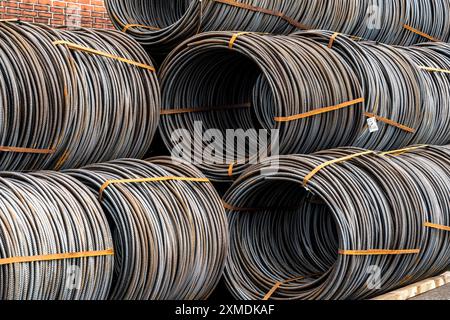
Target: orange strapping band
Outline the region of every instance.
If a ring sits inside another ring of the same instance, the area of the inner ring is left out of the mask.
[[[90,251],[74,253],[56,254],[41,255],[35,256],[6,258],[0,259],[0,265],[7,265],[19,263],[25,263],[38,262],[51,261],[73,259],[80,258],[95,257],[106,256],[110,256],[114,255],[114,249],[108,249],[103,251]]]
[[[93,49],[79,45],[66,41],[55,41],[52,43],[56,46],[57,45],[62,45],[66,46],[70,49],[88,53],[97,55],[105,57],[116,60],[145,69],[155,72],[156,71],[154,67],[141,63],[121,57],[113,55],[108,53]]]
[[[276,117],[275,120],[277,122],[287,122],[294,121],[307,118],[326,113],[338,110],[352,106],[353,106],[360,103],[364,103],[365,99],[364,98],[360,98],[358,99],[357,99],[340,104],[337,105],[324,108],[316,109],[309,112],[297,115],[286,117]]]
[[[441,41],[421,31],[410,26],[406,24],[405,23],[404,28],[423,37],[431,41],[436,42],[441,42]]]
[[[267,9],[243,3],[238,2],[233,0],[213,0],[211,1],[215,2],[232,6],[240,8],[251,11],[258,12],[278,17],[284,20],[296,28],[305,30],[312,29],[304,25],[292,18],[285,15],[284,13]]]
[[[337,38],[341,33],[335,33],[331,36],[328,46],[329,50],[330,49],[332,48],[334,43]]]
[[[291,279],[284,281],[277,282],[272,288],[266,295],[263,299],[263,301],[268,301],[273,295],[282,285],[305,279],[307,278],[305,277],[300,277],[292,279]]]
[[[439,230],[444,231],[450,231],[450,227],[448,226],[441,225],[435,224],[428,222],[427,221],[424,225],[425,227]]]
[[[413,151],[424,148],[428,147],[428,145],[418,145],[420,146],[416,146],[403,149],[391,151],[380,153],[380,156],[385,156],[389,155],[394,156],[398,156],[402,154],[404,154],[408,152]]]
[[[328,48],[330,49],[332,48],[334,43],[338,36],[342,34],[342,33],[335,32],[330,38],[329,45],[328,43]],[[349,36],[352,40],[357,41],[361,40],[363,38],[356,36],[350,36],[349,34]]]
[[[339,250],[339,254],[341,255],[356,256],[366,256],[393,255],[400,255],[419,254],[421,251],[421,249],[409,249],[407,250]]]
[[[161,30],[160,28],[156,27],[149,26],[137,24],[128,24],[127,26],[126,24],[122,30],[122,32],[127,33],[128,30],[132,28],[140,28],[147,29],[155,31]]]
[[[444,73],[450,74],[450,70],[436,68],[423,66],[418,66],[419,69],[431,72],[435,72]]]
[[[175,109],[165,110],[161,110],[161,115],[173,115],[191,113],[209,112],[218,111],[224,111],[236,109],[242,109],[249,108],[251,107],[251,103],[242,103],[244,104],[239,104],[227,106],[212,107],[198,108]]]
[[[234,162],[230,164],[228,170],[228,175],[229,177],[233,177],[233,174],[234,166],[238,163]]]
[[[54,149],[40,149],[26,148],[12,147],[0,146],[0,152],[22,153],[39,154],[52,154],[56,152],[56,150]]]
[[[375,118],[376,120],[384,123],[398,128],[404,131],[411,133],[415,133],[416,131],[416,130],[407,126],[401,124],[389,119],[382,117],[376,115],[371,113],[365,113],[365,116],[369,118]]]
[[[234,33],[229,42],[229,48],[232,49],[235,43],[238,38],[239,37],[243,35],[250,34],[253,32],[240,32],[238,33]]]
[[[329,161],[326,162],[320,165],[313,170],[305,177],[303,182],[303,186],[306,187],[309,181],[319,172],[325,168],[331,165],[340,163],[352,160],[352,159],[366,155],[372,154],[376,153],[373,151],[367,151],[363,152],[354,154],[341,158],[336,159]]]
[[[99,193],[99,199],[102,200],[104,191],[111,185],[118,184],[142,183],[158,182],[175,181],[196,182],[207,183],[211,182],[206,178],[200,178],[178,177],[158,177],[156,178],[147,178],[131,179],[113,180],[109,180],[104,183],[101,187]]]

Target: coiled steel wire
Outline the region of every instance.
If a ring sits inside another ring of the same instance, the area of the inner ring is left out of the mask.
[[[109,293],[113,272],[113,259],[111,255],[95,256],[98,251],[112,250],[112,237],[106,218],[97,200],[86,187],[76,180],[64,174],[48,172],[30,174],[8,173],[0,173],[0,300],[93,300],[106,299]],[[42,259],[35,262],[20,262],[3,264],[3,259],[82,253],[84,252],[94,252],[94,256],[46,261]]]
[[[330,32],[310,31],[297,33],[297,35],[314,39],[331,48],[340,55],[355,70],[362,85],[366,101],[366,117],[375,116],[390,120],[412,130],[406,130],[400,126],[379,122],[379,131],[370,133],[366,126],[354,145],[359,147],[380,150],[390,150],[400,148],[412,144],[423,144],[444,145],[450,143],[448,126],[450,109],[448,88],[450,79],[449,74],[450,66],[449,62],[450,46],[444,43],[429,43],[408,47],[396,47],[377,44],[370,42],[360,42],[343,35],[337,35]]]
[[[255,299],[270,298],[280,300],[311,299],[366,299],[447,270],[450,261],[449,232],[442,229],[427,228],[427,222],[449,227],[450,219],[447,204],[449,200],[450,182],[449,168],[450,154],[448,148],[435,147],[420,148],[384,155],[362,152],[358,149],[342,149],[326,151],[308,156],[284,156],[279,159],[279,171],[269,176],[260,174],[262,169],[273,164],[269,160],[247,170],[234,184],[225,196],[230,224],[231,246],[226,269],[226,282],[234,296],[241,299]],[[302,188],[301,184],[311,171],[330,160],[339,159],[349,155],[355,158],[339,163],[330,163],[319,171]],[[362,255],[351,255],[355,251],[362,250]]]
[[[331,112],[324,113],[296,121],[279,121],[276,117],[293,116],[360,99],[363,95],[357,76],[343,59],[317,42],[303,38],[246,34],[239,37],[229,32],[199,34],[171,53],[161,68],[162,104],[163,108],[160,131],[166,145],[175,155],[177,150],[182,149],[186,158],[198,163],[208,177],[218,181],[227,181],[239,175],[249,163],[256,163],[261,154],[270,154],[276,141],[278,137],[280,154],[306,153],[328,148],[352,144],[363,125],[363,105],[359,103]],[[246,148],[238,148],[227,136],[230,129],[247,135]],[[208,139],[208,129],[216,129],[224,139]],[[256,130],[267,130],[267,143],[260,139]],[[258,152],[250,152],[249,140],[258,142]],[[198,123],[206,136],[198,138]],[[235,162],[233,173],[229,174],[229,164]],[[217,154],[206,152],[208,148],[217,150]],[[204,143],[200,149],[197,143]],[[182,136],[181,141],[174,137]]]
[[[228,236],[227,221],[221,200],[211,184],[186,181],[166,181],[160,182],[112,184],[103,191],[102,205],[109,219],[115,244],[115,273],[110,298],[132,300],[186,300],[205,299],[212,293],[223,273],[228,246]],[[82,169],[69,171],[69,174],[87,185],[96,195],[107,181],[130,179],[173,177],[205,178],[200,172],[189,164],[174,162],[168,158],[156,158],[148,161],[130,160],[119,160],[104,164],[92,165]]]
[[[18,22],[0,22],[0,170],[19,170],[62,169],[80,167],[87,164],[125,157],[141,158],[146,155],[158,124],[160,99],[159,86],[155,72],[104,56],[71,49],[67,42],[151,66],[151,60],[142,48],[133,40],[120,32],[82,29],[72,30],[54,29],[44,26]],[[16,149],[8,152],[7,148]]]
[[[301,31],[288,36],[278,36],[238,33],[206,33],[195,37],[181,45],[168,56],[161,70],[163,108],[160,131],[166,145],[175,155],[179,153],[197,164],[212,180],[228,182],[238,177],[249,164],[254,164],[271,152],[274,144],[268,146],[269,151],[261,152],[266,146],[261,142],[258,130],[266,130],[270,142],[274,136],[279,138],[279,154],[309,153],[329,148],[348,145],[375,150],[394,150],[413,144],[428,144],[441,145],[450,143],[449,128],[450,45],[443,43],[433,43],[407,47],[397,47],[356,40],[349,37],[326,31]],[[303,115],[309,111],[318,112],[328,106],[335,106],[360,97],[364,100],[358,105],[284,122],[276,119],[281,116]],[[227,141],[229,130],[233,130],[241,138],[248,138],[245,150],[237,149],[233,141]],[[364,121],[376,119],[376,129],[369,127]],[[256,152],[249,141],[260,142]],[[226,150],[228,154],[221,154],[220,150]],[[203,137],[197,134],[203,130]],[[230,158],[230,150],[235,152]]]
[[[120,30],[124,30],[143,45],[149,48],[153,55],[164,55],[168,53],[180,43],[199,32],[217,30],[243,30],[263,32],[273,32],[287,34],[295,30],[293,26],[278,17],[250,11],[212,1],[191,0],[175,1],[157,1],[135,0],[131,1],[113,0],[106,0],[105,4],[114,25]],[[263,6],[273,10],[283,11],[294,19],[299,19],[301,14],[297,10],[294,0],[289,0],[281,2],[255,0],[245,2]],[[137,26],[127,28],[131,24]]]
[[[412,47],[399,48],[404,54],[408,55],[418,68],[432,68],[441,71],[434,71],[420,70],[423,79],[421,87],[423,97],[425,101],[422,123],[413,137],[412,144],[424,144],[445,145],[450,143],[450,129],[449,125],[450,117],[450,93],[449,91],[450,77],[446,70],[450,70],[450,47],[446,44],[433,44],[429,45],[425,44]]]
[[[425,150],[421,149],[413,150],[391,159],[404,168],[412,176],[419,188],[425,201],[426,209],[427,222],[442,226],[450,226],[450,215],[449,208],[446,204],[449,190],[449,181],[450,173],[448,163],[450,154],[450,150],[448,146],[442,147],[429,147]],[[425,228],[422,240],[422,251],[414,270],[410,272],[409,280],[416,282],[426,278],[434,276],[444,270],[448,269],[450,263],[449,259],[450,253],[450,249],[447,245],[450,235],[450,233],[433,228]]]
[[[417,68],[418,64],[403,53],[402,48],[367,42],[356,41],[344,35],[339,35],[326,31],[308,31],[296,33],[294,36],[306,37],[317,41],[330,48],[344,59],[357,74],[364,92],[366,118],[374,116],[383,118],[411,129],[407,130],[378,120],[378,131],[370,132],[368,125],[364,127],[355,142],[354,146],[376,150],[391,150],[401,148],[414,143],[425,143],[442,144],[442,140],[436,139],[430,141],[423,136],[422,132],[427,132],[431,137],[435,137],[436,129],[443,130],[443,123],[430,127],[427,119],[422,119],[427,115],[436,116],[435,108],[443,106],[441,102],[430,100],[431,90],[427,85],[425,73]],[[410,51],[418,52],[413,46]],[[450,143],[449,139],[443,143]]]
[[[299,29],[318,29],[335,31],[389,44],[410,45],[431,39],[450,40],[450,0],[317,0],[313,1],[293,0],[276,1],[272,0],[247,0],[231,1],[207,0],[159,1],[137,0],[106,0],[105,4],[113,23],[117,28],[126,32],[143,44],[149,47],[152,53],[160,55],[166,54],[178,44],[198,33],[208,31],[232,31],[236,30],[280,34],[288,34]]]

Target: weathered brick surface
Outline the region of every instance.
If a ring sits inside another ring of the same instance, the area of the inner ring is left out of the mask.
[[[92,28],[112,28],[109,18],[104,6],[103,0],[74,0],[70,1],[52,0],[22,0],[18,1],[8,0],[0,0],[0,19],[20,18],[22,21],[26,21],[47,24],[53,26],[61,26],[65,25],[76,26],[80,26]]]

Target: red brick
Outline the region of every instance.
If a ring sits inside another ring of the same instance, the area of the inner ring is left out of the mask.
[[[75,23],[79,21],[83,27],[91,27],[107,29],[111,29],[112,25],[104,6],[103,0],[72,0],[68,1],[58,0],[0,0],[0,19],[19,18],[24,21],[48,24],[52,26],[60,26],[69,23]]]

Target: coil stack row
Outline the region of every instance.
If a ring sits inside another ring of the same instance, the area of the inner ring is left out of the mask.
[[[237,300],[368,299],[447,271],[450,264],[450,72],[450,0],[338,0],[318,1],[204,0],[178,1],[104,0],[116,31],[78,28],[56,28],[19,21],[0,20],[0,300],[202,300],[211,297],[221,282]],[[381,275],[375,286],[373,273]]]

